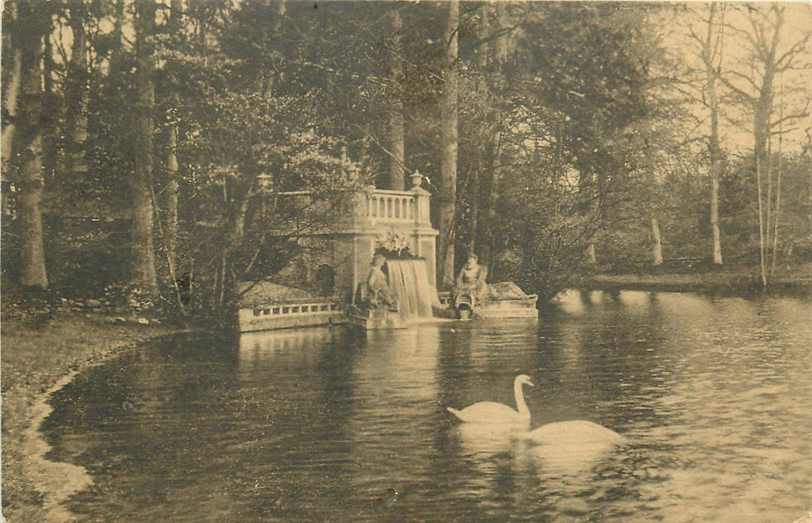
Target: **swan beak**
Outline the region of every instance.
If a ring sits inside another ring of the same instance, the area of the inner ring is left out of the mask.
[[[525,383],[529,386],[534,387],[534,384],[530,381],[529,380]]]

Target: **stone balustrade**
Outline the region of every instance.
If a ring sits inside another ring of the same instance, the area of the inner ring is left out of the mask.
[[[399,225],[430,226],[428,194],[422,191],[400,191],[376,189],[365,194],[363,199],[359,199],[360,204],[356,210],[356,218],[363,222],[367,222],[372,225]]]
[[[338,324],[346,321],[345,315],[340,304],[331,299],[322,299],[320,300],[290,300],[286,302],[247,306],[241,307],[239,313],[239,324],[241,332],[246,332],[284,328]]]
[[[349,228],[366,227],[396,226],[400,228],[431,227],[429,201],[430,193],[421,189],[401,191],[378,189],[357,192],[351,201],[352,211],[330,218],[329,214],[336,211],[325,201],[313,202],[310,193],[303,191],[282,192],[277,194],[279,203],[291,214],[313,214],[313,220],[308,220],[315,224],[323,223],[320,228],[337,231]]]

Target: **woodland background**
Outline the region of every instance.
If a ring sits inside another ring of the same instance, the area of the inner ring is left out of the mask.
[[[298,238],[341,212],[343,196],[374,182],[379,188],[404,188],[404,177],[417,170],[431,180],[433,222],[439,229],[440,288],[446,287],[468,252],[477,252],[496,280],[510,280],[548,299],[565,287],[581,285],[591,274],[726,270],[752,275],[755,286],[767,289],[775,275],[809,273],[812,251],[812,126],[810,111],[812,8],[804,4],[472,2],[294,2],[247,0],[6,0],[2,20],[3,154],[2,274],[4,310],[12,303],[42,308],[64,299],[178,316],[220,317],[234,310],[240,281],[272,277],[304,248]],[[331,205],[302,209],[279,204],[275,193],[303,189]],[[296,231],[284,238],[265,234],[272,225]]]

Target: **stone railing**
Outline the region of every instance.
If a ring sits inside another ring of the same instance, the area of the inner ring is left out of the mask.
[[[316,302],[311,302],[311,300],[301,300],[293,301],[281,304],[271,304],[267,305],[250,307],[252,311],[253,316],[282,316],[302,314],[328,314],[337,312],[341,310],[341,305],[330,300],[323,300]]]
[[[259,304],[251,306],[241,306],[239,313],[239,326],[241,332],[246,332],[281,328],[313,326],[342,323],[346,320],[342,305],[330,299],[312,300],[290,300],[283,303],[277,303]]]
[[[400,191],[376,189],[367,192],[356,200],[357,204],[355,216],[359,221],[368,223],[372,225],[413,225],[417,226],[424,225],[430,226],[429,211],[429,194],[421,190],[409,191]]]
[[[310,193],[303,191],[282,192],[277,194],[278,200],[288,214],[305,218],[305,222],[315,223],[317,230],[339,230],[348,228],[392,226],[422,228],[431,227],[430,216],[430,193],[419,188],[408,191],[377,189],[371,187],[367,190],[357,192],[347,203],[350,207],[343,211],[330,205],[328,201],[313,202]],[[306,220],[306,216],[312,214],[314,220]],[[332,219],[329,215],[337,213]],[[322,225],[317,224],[323,219]]]

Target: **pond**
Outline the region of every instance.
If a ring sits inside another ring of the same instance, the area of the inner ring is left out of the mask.
[[[618,293],[568,293],[538,321],[429,323],[401,331],[355,334],[340,327],[244,335],[239,344],[192,335],[167,338],[83,373],[53,398],[55,410],[43,426],[53,449],[49,457],[86,466],[96,483],[67,502],[80,519],[91,521],[362,521],[366,520],[453,521],[527,519],[537,521],[795,521],[812,509],[812,301],[800,298],[738,298],[626,291]],[[536,387],[525,389],[533,427],[560,420],[588,419],[624,435],[627,444],[597,455],[576,451],[550,455],[520,439],[482,438],[460,426],[445,409],[488,399],[514,405],[512,381],[518,373],[529,374]]]

